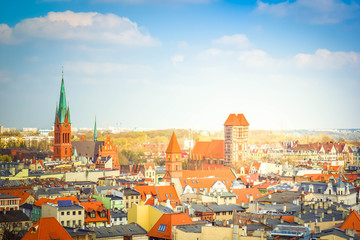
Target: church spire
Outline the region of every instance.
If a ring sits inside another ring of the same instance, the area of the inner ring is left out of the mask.
[[[57,113],[59,118],[59,123],[63,123],[65,120],[66,114],[68,114],[69,110],[66,103],[66,99],[64,83],[63,72],[62,73],[62,78],[60,94],[59,105]]]
[[[94,140],[96,143],[97,139],[97,126],[96,121],[96,117],[95,115],[95,119],[94,132]]]

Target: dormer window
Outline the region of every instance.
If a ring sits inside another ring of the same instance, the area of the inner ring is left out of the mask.
[[[92,218],[95,218],[96,216],[95,211],[92,211],[90,214],[91,219]]]
[[[105,218],[105,211],[102,211],[100,214],[101,219],[102,218]]]

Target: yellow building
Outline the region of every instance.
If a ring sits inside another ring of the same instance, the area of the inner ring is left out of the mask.
[[[230,240],[234,239],[243,240],[265,240],[265,237],[257,236],[246,236],[246,232],[237,226],[234,226],[234,228],[229,227],[209,226],[203,226],[189,225],[187,226],[184,225],[180,226],[176,226],[175,232],[173,240]],[[200,228],[195,231],[190,231],[192,230],[186,229],[189,227],[193,229]]]
[[[164,213],[170,213],[174,212],[170,209],[164,206],[158,205],[150,206],[152,205],[141,205],[133,204],[131,208],[129,209],[128,210],[128,222],[131,223],[133,222],[138,224],[142,227],[147,231],[151,231],[150,230]]]

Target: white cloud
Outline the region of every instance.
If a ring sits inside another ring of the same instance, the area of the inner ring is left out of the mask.
[[[272,15],[280,17],[290,16],[298,20],[304,21],[308,21],[314,24],[332,24],[341,22],[345,20],[359,17],[359,6],[356,2],[352,2],[348,4],[343,2],[339,0],[297,0],[293,2],[285,1],[280,3],[274,4],[265,3],[261,1],[256,2],[258,5],[255,12],[262,13]]]
[[[159,41],[155,39],[150,35],[146,33],[142,33],[136,23],[131,21],[127,18],[118,16],[114,14],[102,14],[95,12],[81,12],[77,13],[70,11],[66,11],[64,12],[49,12],[47,16],[43,17],[32,18],[26,19],[15,25],[14,28],[10,28],[6,25],[2,24],[0,27],[0,41],[7,43],[12,39],[24,40],[34,38],[48,39],[65,40],[73,40],[99,42],[131,46],[153,46],[159,44]]]
[[[184,55],[175,55],[171,57],[171,61],[173,65],[176,65],[184,61],[184,57],[185,59]]]
[[[246,35],[242,34],[234,34],[236,35],[227,36],[227,35],[220,38],[221,39],[213,40],[213,44],[223,46],[235,47],[240,49],[243,48],[247,48],[251,46],[251,44]]]
[[[296,55],[294,58],[296,66],[300,68],[328,69],[340,69],[346,67],[355,67],[360,69],[360,55],[355,52],[331,52],[326,49],[319,49],[313,54],[305,54],[301,53]]]
[[[7,44],[15,43],[13,38],[12,35],[13,30],[6,24],[0,24],[0,43],[4,43]]]

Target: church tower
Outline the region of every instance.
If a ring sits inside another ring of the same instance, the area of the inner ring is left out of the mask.
[[[225,146],[225,156],[224,165],[233,167],[237,170],[247,162],[247,146],[248,140],[249,124],[244,115],[245,114],[230,114],[224,124]]]
[[[53,160],[70,160],[72,155],[71,134],[71,124],[69,107],[66,103],[65,89],[64,84],[64,79],[62,75],[59,105],[56,108],[55,120],[54,127],[54,145],[53,149],[54,151],[53,156]]]
[[[177,178],[182,177],[182,168],[181,151],[175,133],[173,133],[170,141],[168,146],[166,150],[165,173],[164,177],[164,181],[170,182],[172,177],[173,178]]]

